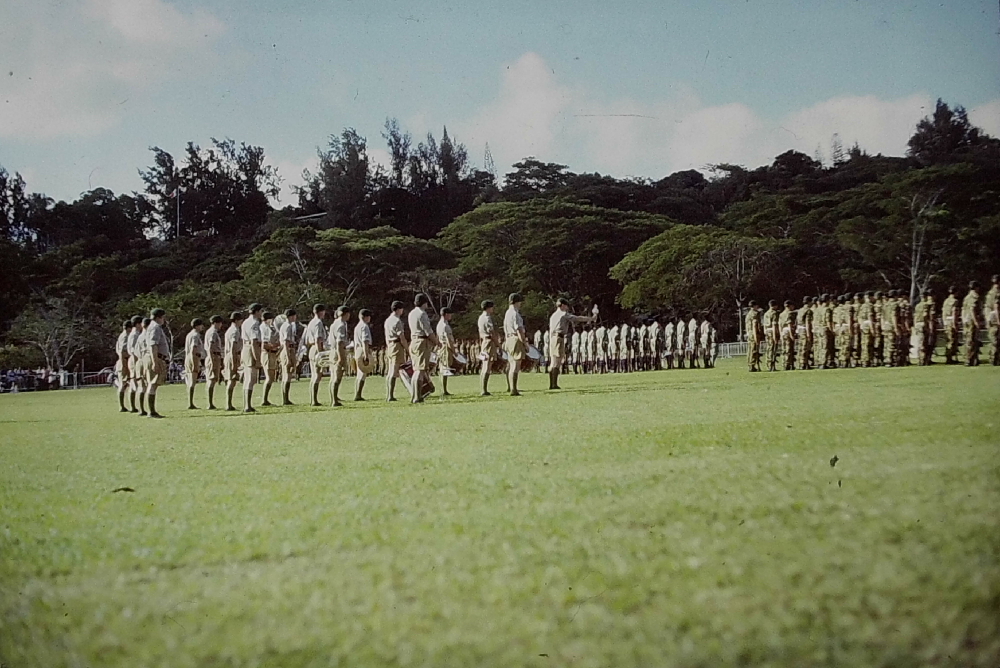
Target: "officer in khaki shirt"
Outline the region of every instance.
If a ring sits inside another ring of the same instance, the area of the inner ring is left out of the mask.
[[[280,335],[277,327],[274,323],[275,313],[266,310],[263,315],[263,320],[260,326],[262,358],[261,362],[264,372],[265,382],[261,406],[273,406],[269,401],[269,393],[273,384],[278,380],[281,348],[280,341]]]
[[[325,349],[327,341],[327,329],[324,323],[326,308],[325,304],[316,304],[313,308],[314,316],[307,326],[304,335],[304,342],[308,349],[308,357],[311,371],[310,388],[311,406],[320,406],[318,399],[319,387],[323,374],[319,366],[319,356]]]
[[[212,316],[210,320],[210,325],[206,331],[204,347],[206,348],[205,369],[208,409],[215,410],[214,399],[214,391],[217,385],[223,381],[224,353],[224,347],[222,335],[224,320],[222,316],[217,314]]]
[[[145,368],[147,389],[147,402],[149,409],[149,417],[158,418],[164,417],[156,411],[156,393],[159,386],[166,382],[167,372],[167,366],[170,360],[170,347],[163,326],[165,319],[165,313],[163,309],[157,308],[152,311],[150,324],[145,334],[147,359]]]
[[[241,327],[241,337],[242,343],[241,358],[243,374],[244,413],[253,413],[252,398],[253,389],[259,378],[262,362],[261,314],[264,307],[258,302],[250,305],[250,315],[244,321]]]
[[[329,365],[330,373],[329,390],[332,407],[339,407],[343,405],[339,399],[339,387],[348,370],[348,344],[350,340],[348,324],[352,311],[345,304],[337,308],[335,319],[329,329],[327,344],[329,352]]]
[[[279,329],[279,344],[280,348],[279,359],[279,366],[281,370],[282,392],[282,406],[293,405],[289,398],[291,381],[296,371],[299,343],[299,326],[297,322],[297,312],[293,309],[287,309],[285,313],[286,321]]]
[[[418,403],[423,402],[422,384],[429,374],[431,350],[438,345],[437,336],[432,328],[426,311],[430,304],[429,298],[424,293],[418,293],[415,297],[414,302],[415,306],[408,315],[408,322],[411,334],[410,355],[413,371],[411,382],[412,403]]]
[[[519,314],[525,298],[519,293],[510,293],[509,298],[509,306],[504,318],[504,349],[508,356],[508,378],[511,396],[520,396],[517,385],[521,363],[527,352],[527,340],[523,317]]]
[[[370,324],[372,317],[372,311],[362,308],[359,312],[359,321],[354,330],[353,339],[354,347],[353,354],[356,368],[355,391],[354,401],[364,401],[363,390],[367,376],[375,368],[375,354],[372,346],[373,342]]]
[[[404,323],[402,319],[405,308],[403,302],[396,300],[391,303],[391,312],[384,323],[384,332],[386,344],[386,401],[391,402],[397,401],[394,396],[396,382],[400,374],[400,369],[406,361],[409,342],[406,336]]]
[[[185,355],[184,359],[185,373],[185,380],[188,392],[189,404],[188,409],[192,410],[197,408],[194,403],[194,392],[201,372],[202,362],[205,355],[204,346],[201,335],[205,328],[203,321],[199,318],[194,318],[191,323],[191,329],[185,340]]]
[[[551,316],[549,322],[550,342],[549,355],[551,362],[549,368],[549,390],[556,390],[561,389],[558,384],[558,377],[567,353],[567,342],[576,323],[588,323],[596,320],[596,316],[578,316],[570,313],[570,304],[568,300],[560,297],[557,301],[557,308]]]
[[[231,323],[224,336],[224,354],[223,379],[227,385],[227,412],[236,410],[233,404],[233,395],[239,379],[239,371],[243,345],[241,335],[241,329],[245,318],[241,312],[236,311],[231,314]]]
[[[140,316],[133,316],[132,321],[132,330],[127,337],[126,348],[128,355],[128,365],[127,374],[130,386],[130,413],[141,413],[136,407],[136,396],[138,395],[142,415],[146,414],[145,403],[144,383],[142,379],[141,365],[142,361],[138,347],[142,332],[144,319]]]
[[[493,320],[493,315],[495,308],[494,302],[490,300],[484,300],[481,304],[482,312],[477,321],[480,346],[479,359],[481,363],[480,379],[481,383],[481,396],[490,396],[488,389],[488,384],[493,362],[499,353],[500,345],[500,339]]]

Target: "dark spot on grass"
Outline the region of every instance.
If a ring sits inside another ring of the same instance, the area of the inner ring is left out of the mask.
[[[842,487],[842,481],[840,480],[838,480],[838,487]]]
[[[113,490],[112,489],[112,493],[125,492],[131,493],[135,491],[133,488],[129,487],[125,486],[127,487],[119,487]]]
[[[547,657],[550,656],[546,653],[541,653],[537,656],[542,657]]]
[[[835,455],[834,457],[830,459],[830,466],[834,468],[839,460],[839,457]]]

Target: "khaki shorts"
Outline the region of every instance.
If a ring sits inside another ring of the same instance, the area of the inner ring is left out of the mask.
[[[209,381],[219,382],[222,380],[223,368],[223,359],[221,355],[211,355],[206,359],[205,370],[206,380]]]
[[[523,341],[518,336],[508,336],[504,343],[504,349],[508,354],[510,360],[516,361],[520,361],[524,359],[526,355],[526,347]]]
[[[400,341],[388,341],[386,347],[386,358],[387,364],[395,364],[396,366],[400,366],[406,362],[407,357],[405,348]]]
[[[367,374],[373,370],[375,366],[375,354],[373,351],[369,353],[367,364],[365,361],[361,353],[355,353],[354,357],[356,369],[362,373]]]
[[[138,381],[142,381],[143,377],[141,366],[141,358],[135,356],[131,356],[128,361],[128,376],[131,380]]]
[[[550,338],[550,348],[549,352],[551,358],[561,360],[566,357],[566,345],[565,338],[560,336],[554,336]]]
[[[198,382],[201,370],[201,357],[196,356],[185,359],[185,368],[186,380],[190,385]]]
[[[233,355],[227,356],[224,360],[222,379],[226,382],[231,382],[239,380],[240,376],[240,369],[239,360],[234,353]]]
[[[167,369],[166,361],[157,356],[155,359],[147,359],[145,367],[145,380],[148,385],[153,386],[161,385],[166,381]]]
[[[345,345],[339,344],[336,349],[331,349],[330,354],[329,366],[331,373],[337,372],[338,374],[343,375],[348,370],[348,353]]]
[[[283,378],[290,379],[295,373],[297,365],[296,362],[295,352],[290,350],[288,346],[283,346],[282,349],[278,355],[279,359],[279,368],[282,372]]]
[[[498,354],[498,348],[492,338],[481,339],[480,354],[484,353],[487,355],[488,361],[494,360]]]
[[[317,356],[322,352],[317,345],[310,345],[308,351],[308,356],[311,372],[314,378],[320,378],[324,376],[323,371],[318,367]]]
[[[264,370],[266,382],[271,383],[275,382],[278,378],[279,364],[279,351],[268,351],[266,350],[262,352],[262,365]]]
[[[441,346],[438,351],[438,359],[437,364],[439,369],[445,369],[443,368],[454,369],[455,367],[455,363],[454,356],[450,347],[446,346]]]
[[[431,343],[426,339],[422,339],[414,338],[410,344],[410,356],[414,372],[425,372],[429,370],[431,353]]]

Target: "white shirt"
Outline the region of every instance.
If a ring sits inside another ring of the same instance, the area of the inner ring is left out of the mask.
[[[243,345],[240,327],[239,329],[234,321],[226,331],[224,339],[225,355],[230,356],[239,353],[242,349]]]
[[[205,340],[205,345],[207,348],[210,355],[222,356],[223,352],[223,344],[221,335],[214,325],[210,325],[206,331]]]
[[[274,346],[278,346],[280,340],[278,329],[273,324],[269,324],[266,322],[262,322],[260,326],[260,334],[262,343]]]
[[[185,338],[185,358],[204,358],[204,347],[201,336],[196,329],[192,329]]]
[[[138,353],[135,348],[137,342],[141,334],[141,330],[140,327],[134,327],[128,335],[127,339],[126,350],[130,356],[134,356]]]
[[[391,312],[384,324],[384,332],[386,342],[398,342],[405,333],[405,328],[402,319]]]
[[[297,349],[297,343],[298,329],[297,322],[293,322],[289,321],[284,323],[279,330],[279,343],[286,346]]]
[[[127,347],[129,334],[131,333],[131,330],[127,331],[123,330],[119,335],[115,347],[116,354],[121,358],[128,354]]]
[[[415,307],[408,315],[408,322],[411,334],[415,338],[428,338],[434,335],[434,330],[433,330],[427,313],[420,307]]]
[[[523,318],[519,312],[512,304],[504,315],[504,331],[506,336],[511,337],[517,337],[519,331],[524,330],[524,323]]]
[[[441,345],[448,346],[453,346],[455,342],[454,340],[453,329],[449,322],[442,317],[437,324],[436,332]]]
[[[579,332],[573,332],[571,340],[572,342],[572,350],[577,351],[577,353],[580,349],[581,343],[581,336]]]

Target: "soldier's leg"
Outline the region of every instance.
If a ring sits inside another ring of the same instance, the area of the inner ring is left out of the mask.
[[[358,367],[355,383],[355,394],[354,401],[364,401],[363,395],[363,391],[367,374]],[[445,392],[447,392],[446,385],[445,386]]]
[[[189,402],[188,410],[197,408],[194,403],[194,396],[196,387],[195,382],[191,378],[187,378],[187,390]]]
[[[491,396],[488,390],[488,387],[491,369],[491,360],[482,361],[481,368],[480,379],[481,391],[480,396]],[[550,373],[552,367],[550,362]]]
[[[990,354],[989,358],[993,366],[1000,366],[1000,326],[994,324],[989,327]]]
[[[248,413],[256,412],[252,405],[252,395],[254,386],[257,381],[257,377],[258,370],[250,365],[243,367],[243,387],[244,407],[243,412]]]
[[[514,359],[512,354],[508,362],[508,377],[510,388],[510,392],[511,396],[519,396],[520,394],[518,390],[517,384],[520,368],[520,361]]]
[[[342,380],[343,372],[341,361],[334,361],[331,357],[331,374],[329,384],[329,390],[331,405],[333,407],[338,407],[342,405],[339,399],[339,388]]]

